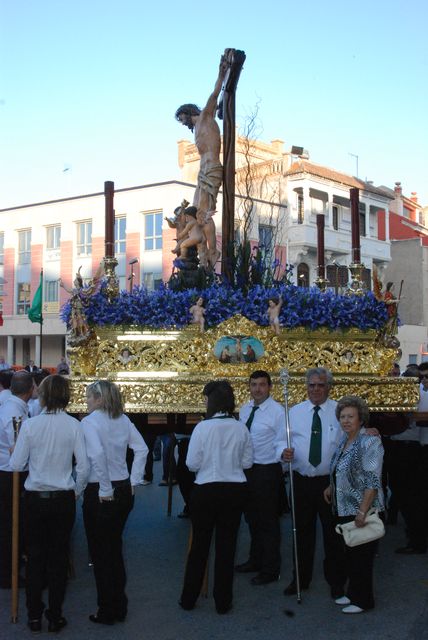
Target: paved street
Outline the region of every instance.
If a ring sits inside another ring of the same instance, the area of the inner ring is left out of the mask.
[[[69,624],[61,633],[62,638],[118,640],[211,640],[220,638],[235,639],[245,635],[246,640],[259,640],[264,637],[274,640],[288,638],[333,640],[338,639],[422,640],[428,637],[428,556],[423,555],[406,557],[394,554],[393,549],[405,542],[402,523],[388,528],[386,537],[381,543],[375,569],[376,609],[366,614],[346,617],[329,597],[329,590],[323,579],[319,552],[315,578],[308,592],[304,592],[302,604],[298,605],[295,598],[286,598],[281,594],[291,577],[291,550],[290,517],[283,518],[283,553],[282,574],[280,582],[260,587],[251,586],[247,575],[236,575],[234,607],[230,614],[223,616],[216,614],[212,597],[201,599],[193,612],[184,612],[177,605],[182,581],[190,523],[175,516],[182,510],[182,501],[178,488],[174,487],[173,516],[166,517],[167,489],[156,485],[160,478],[158,474],[153,485],[139,488],[135,508],[129,519],[125,537],[125,545],[128,574],[129,615],[125,623],[117,623],[114,627],[97,626],[88,621],[88,614],[96,612],[96,596],[92,570],[88,567],[86,545],[79,506],[73,541],[76,578],[70,581],[64,609]],[[24,592],[20,591],[20,614],[18,624],[10,624],[10,592],[1,590],[0,638],[10,640],[31,636],[26,626]],[[247,527],[244,522],[241,527],[237,561],[245,561],[248,541]],[[154,472],[160,474],[160,463],[156,463]]]

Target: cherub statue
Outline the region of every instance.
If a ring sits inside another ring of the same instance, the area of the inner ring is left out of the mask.
[[[186,224],[184,217],[184,212],[189,203],[187,200],[183,199],[183,200],[180,206],[174,209],[174,217],[172,218],[165,217],[169,227],[177,230],[177,233],[180,233],[184,228]]]
[[[135,356],[131,355],[131,354],[128,348],[124,348],[118,357],[118,360],[125,366],[131,363],[135,358]]]
[[[283,303],[282,296],[279,296],[279,298],[273,297],[268,300],[268,307],[267,312],[269,323],[272,328],[273,332],[277,335],[279,335],[280,331],[279,314]]]
[[[189,311],[192,315],[191,324],[199,324],[200,330],[203,333],[205,326],[205,317],[206,310],[203,305],[204,305],[204,301],[202,297],[199,297],[195,304],[190,307]]]
[[[196,218],[197,208],[192,206],[185,209],[184,212],[185,225],[182,231],[177,234],[177,245],[172,251],[172,252],[183,258],[187,258],[187,254],[190,247],[202,245],[205,241],[205,237],[203,229]]]
[[[82,265],[79,267],[74,280],[72,288],[67,287],[60,277],[59,282],[61,287],[71,295],[70,301],[71,307],[71,315],[70,320],[71,332],[74,338],[80,341],[86,338],[89,334],[90,330],[84,310],[84,305],[87,300],[98,291],[104,274],[104,267],[101,262],[93,278],[85,289],[81,272]]]

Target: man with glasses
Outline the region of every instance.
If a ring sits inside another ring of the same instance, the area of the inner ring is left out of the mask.
[[[308,589],[312,578],[315,549],[317,517],[320,518],[323,532],[324,552],[324,574],[331,590],[331,595],[334,599],[341,598],[344,594],[344,585],[346,580],[343,547],[341,540],[335,532],[335,525],[331,506],[326,503],[323,494],[330,482],[329,472],[331,459],[341,437],[341,429],[335,415],[336,401],[329,399],[329,395],[332,384],[332,373],[323,367],[310,368],[306,373],[306,386],[308,399],[290,408],[289,418],[292,437],[291,448],[283,450],[283,461],[293,463],[295,510],[300,585],[301,589]],[[285,596],[297,594],[296,576],[294,571],[293,579],[284,591]]]

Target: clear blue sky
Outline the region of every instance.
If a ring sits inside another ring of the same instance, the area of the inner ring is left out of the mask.
[[[173,1],[117,0],[0,0],[0,208],[103,190],[104,180],[113,180],[117,189],[179,177],[176,141],[192,135],[173,119],[175,108],[185,102],[204,103],[213,87],[221,54],[225,47],[243,48],[247,56],[237,93],[237,120],[239,125],[259,100],[260,140],[283,139],[287,148],[294,144],[309,149],[311,160],[355,175],[356,159],[348,153],[359,155],[359,177],[391,186],[399,179],[406,195],[416,190],[422,203],[428,205],[427,134],[428,94],[428,3],[424,0],[375,0],[346,3],[341,0],[268,0],[253,4],[247,0],[221,0],[199,3]]]

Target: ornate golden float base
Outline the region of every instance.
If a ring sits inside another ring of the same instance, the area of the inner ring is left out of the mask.
[[[325,329],[313,331],[303,328],[288,330],[282,328],[278,336],[268,327],[261,327],[241,316],[236,316],[201,334],[199,327],[192,325],[180,330],[155,330],[136,327],[98,327],[86,344],[69,349],[72,372],[72,395],[71,412],[82,412],[86,411],[85,392],[87,384],[96,379],[108,378],[120,385],[128,412],[161,413],[194,413],[203,411],[202,390],[207,381],[226,377],[234,387],[238,406],[248,399],[248,377],[255,369],[265,369],[270,373],[274,382],[273,396],[279,401],[283,400],[283,391],[279,382],[279,371],[285,367],[291,376],[288,387],[290,406],[305,399],[304,373],[309,367],[324,366],[333,372],[336,382],[331,396],[337,399],[346,394],[354,394],[366,398],[372,410],[409,411],[416,409],[418,398],[418,387],[413,378],[392,378],[387,376],[397,356],[397,349],[384,347],[374,330],[363,332],[358,330],[336,331]],[[228,345],[234,343],[259,345],[256,361],[246,362],[249,352],[232,355],[232,362],[220,362],[219,347],[224,340]],[[129,361],[124,364],[121,354],[125,348],[129,351]]]

